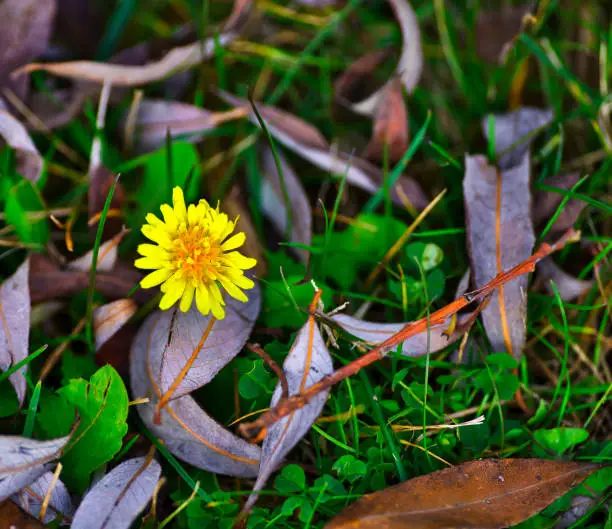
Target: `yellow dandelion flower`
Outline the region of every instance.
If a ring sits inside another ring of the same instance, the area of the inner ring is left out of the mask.
[[[255,266],[256,260],[245,256],[235,250],[244,244],[246,237],[242,232],[230,236],[236,227],[236,221],[231,221],[227,215],[212,207],[204,200],[186,207],[182,189],[176,186],[173,190],[173,206],[165,204],[160,207],[163,221],[151,213],[146,216],[147,223],[142,228],[142,233],[155,244],[140,244],[137,252],[143,256],[135,261],[135,266],[142,269],[154,270],[141,281],[141,288],[150,288],[159,285],[163,294],[159,305],[162,310],[168,309],[178,302],[181,311],[185,312],[189,310],[194,300],[199,311],[205,315],[212,313],[215,318],[223,319],[225,315],[223,296],[220,287],[235,299],[245,302],[249,300],[242,289],[251,289],[255,283],[244,275],[244,271]]]

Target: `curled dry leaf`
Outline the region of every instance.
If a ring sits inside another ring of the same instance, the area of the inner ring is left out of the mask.
[[[178,137],[186,141],[195,142],[199,140],[209,131],[223,123],[230,120],[244,117],[245,113],[239,109],[223,113],[212,112],[202,108],[180,102],[149,99],[138,103],[138,112],[135,123],[136,129],[136,137],[135,150],[140,153],[152,151],[164,145],[168,134],[173,138]]]
[[[420,30],[417,16],[408,0],[388,0],[391,6],[401,29],[403,42],[401,55],[396,70],[396,74],[408,93],[411,93],[419,82],[423,67],[423,56]],[[381,103],[385,89],[384,87],[362,101],[349,105],[352,110],[362,115],[373,116]],[[346,79],[335,86],[346,86]],[[354,76],[358,71],[354,68],[350,75]],[[370,66],[364,63],[360,67]]]
[[[53,472],[47,472],[31,484],[11,497],[19,506],[34,517],[39,518],[40,511],[45,498],[52,486],[48,507],[41,521],[46,525],[58,518],[61,520],[62,524],[67,525],[74,512],[72,503],[69,492],[61,480],[58,480],[53,483]]]
[[[471,313],[461,314],[456,317],[456,322],[451,316],[442,324],[432,325],[429,329],[409,338],[401,344],[401,354],[405,356],[414,357],[422,356],[429,353],[434,353],[457,341],[471,326],[479,312],[475,311]],[[382,323],[366,321],[343,314],[339,314],[330,318],[346,331],[369,345],[378,345],[399,332],[408,323]]]
[[[536,131],[546,126],[553,118],[552,111],[529,107],[522,107],[514,111],[506,114],[493,115],[495,151],[498,157],[498,166],[502,171],[516,167],[522,163],[524,155],[528,152]],[[482,128],[486,138],[491,141],[488,115],[482,122]]]
[[[6,142],[9,146],[15,150],[16,158],[16,168],[17,172],[35,184],[40,177],[43,169],[44,161],[22,123],[14,117],[9,112],[0,109],[0,135]]]
[[[260,469],[253,491],[259,491],[265,484],[270,476],[277,468],[290,450],[304,437],[321,413],[327,399],[329,389],[318,394],[304,406],[277,422],[268,429],[263,442]],[[333,371],[332,359],[312,314],[305,325],[301,328],[282,367],[287,380],[289,396],[298,394],[318,382]],[[279,403],[282,393],[282,386],[278,382],[271,400],[271,409]],[[243,511],[249,511],[257,500],[257,495],[252,494],[245,505]]]
[[[490,459],[474,461],[415,478],[401,484],[362,497],[326,525],[324,529],[378,529],[382,527],[389,529],[409,527],[416,529],[430,529],[436,527],[468,527],[474,529],[499,529],[520,523],[543,509],[601,467],[592,463],[556,461],[533,459],[509,459],[501,460]]]
[[[122,231],[110,240],[100,245],[98,253],[97,267],[96,268],[97,272],[110,272],[114,269],[117,262],[118,248],[119,243],[128,231]],[[90,272],[93,262],[93,249],[82,256],[68,263],[67,267],[71,270],[83,272]]]
[[[351,184],[371,193],[375,193],[382,185],[384,178],[381,170],[365,160],[345,153],[334,151],[318,130],[302,120],[288,113],[273,107],[258,104],[257,108],[271,134],[283,145],[320,168],[336,175],[346,175],[347,181]],[[397,203],[402,204],[401,197],[405,197],[417,210],[422,210],[429,202],[418,184],[411,177],[403,176],[394,188],[390,190],[392,199]],[[220,91],[220,97],[229,104],[240,107],[250,107],[250,103],[245,100]],[[252,112],[249,117],[254,124],[259,125],[258,120]]]
[[[93,321],[95,336],[95,347],[97,351],[134,315],[137,309],[137,305],[135,301],[131,299],[120,299],[104,305],[95,309],[93,313]]]
[[[0,4],[0,85],[9,85],[21,99],[26,99],[28,88],[28,78],[11,82],[8,77],[13,70],[38,57],[47,49],[56,11],[56,0],[3,0]]]
[[[547,291],[550,295],[555,295],[555,292],[551,285],[551,281],[555,284],[560,296],[563,301],[571,301],[585,294],[593,287],[594,280],[581,280],[562,270],[554,261],[551,256],[539,262],[537,268],[538,275],[544,279],[544,284]]]
[[[212,56],[217,45],[213,36],[202,41],[198,41],[187,45],[174,48],[160,59],[143,65],[135,66],[89,61],[81,61],[50,63],[32,63],[16,71],[13,75],[28,72],[41,70],[46,71],[58,76],[90,81],[101,84],[107,82],[115,86],[136,86],[158,81],[191,68]],[[218,45],[225,46],[237,38],[246,21],[252,2],[248,0],[236,0],[233,11],[218,37]]]
[[[44,474],[47,470],[47,464],[59,457],[61,451],[69,441],[69,436],[47,441],[37,441],[29,438],[14,436],[0,436],[0,501],[7,498],[16,492],[30,485]]]
[[[70,297],[79,292],[89,287],[90,276],[89,271],[69,270],[61,269],[45,257],[39,254],[31,254],[30,259],[30,269],[29,284],[31,303],[37,303],[58,298]],[[133,266],[118,262],[111,273],[96,273],[96,279],[95,288],[105,296],[111,299],[126,298],[143,277]],[[151,299],[153,294],[150,290],[138,289],[131,296],[139,303],[145,303]]]
[[[26,260],[13,275],[5,281],[0,288],[0,370],[5,371],[26,358],[28,353],[31,302],[28,281],[30,260]],[[26,391],[26,383],[25,374],[28,366],[24,366],[10,375],[9,379],[16,392],[20,407],[22,405]]]
[[[150,345],[149,356],[161,357],[160,370],[153,373],[163,394],[174,388],[172,398],[175,399],[192,392],[211,381],[221,369],[239,353],[250,335],[260,310],[261,302],[259,287],[257,285],[248,292],[249,301],[245,303],[226,296],[226,315],[224,319],[215,321],[211,314],[204,317],[194,305],[187,313],[177,310],[172,313],[171,324],[168,337],[164,340]],[[181,376],[186,365],[190,365],[187,373]]]
[[[298,176],[280,152],[276,152],[282,173],[282,180],[279,174],[272,150],[266,146],[263,150],[261,158],[263,180],[261,187],[261,205],[264,213],[271,221],[280,234],[286,236],[289,230],[288,238],[291,242],[309,246],[312,238],[312,212],[308,198]],[[309,253],[305,248],[292,248],[303,262],[307,262]]]
[[[396,77],[384,88],[375,114],[372,138],[365,150],[364,157],[378,161],[384,160],[386,150],[389,162],[395,163],[401,159],[408,147],[408,120],[405,102],[403,97],[401,81]]]
[[[533,8],[533,4],[531,2],[526,5],[514,6],[506,5],[502,8],[494,11],[479,9],[475,35],[476,39],[476,53],[483,59],[493,63],[500,63],[504,62],[507,51],[514,38],[517,37],[522,28],[524,17],[528,15]]]
[[[545,224],[555,213],[564,198],[561,194],[549,191],[542,191],[535,192],[533,213],[534,225],[544,228]],[[571,198],[565,204],[563,208],[557,217],[549,232],[553,236],[573,227],[582,211],[586,206],[586,202],[575,198]],[[579,180],[580,176],[577,172],[551,177],[541,183],[551,187],[567,191],[571,190]]]
[[[88,491],[76,512],[71,529],[128,529],[136,518],[145,508],[151,499],[161,475],[161,468],[158,462],[148,457],[139,457],[123,462],[100,480]]]
[[[162,440],[166,448],[177,457],[195,466],[212,472],[243,477],[252,477],[257,475],[260,456],[260,449],[229,432],[205,413],[191,396],[187,395],[169,402],[161,411],[161,424],[155,424],[154,417],[158,403],[162,395],[159,378],[162,367],[164,347],[169,341],[174,315],[173,311],[157,311],[150,316],[141,327],[132,345],[131,354],[131,382],[133,399],[148,398],[148,402],[138,405],[137,409],[143,421],[153,434]],[[210,357],[210,372],[217,372],[224,364],[216,358]]]

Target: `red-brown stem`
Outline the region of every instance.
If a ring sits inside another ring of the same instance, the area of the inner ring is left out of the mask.
[[[274,372],[278,377],[281,385],[282,391],[281,398],[283,399],[288,397],[288,383],[284,371],[280,367],[265,351],[259,344],[247,344],[246,348],[257,355],[265,361],[266,363]]]
[[[474,291],[465,294],[460,298],[426,317],[406,325],[398,332],[359,358],[324,378],[301,393],[281,400],[278,404],[253,422],[241,424],[239,431],[246,439],[262,438],[268,427],[295,410],[301,408],[310,402],[314,396],[341,381],[356,374],[363,368],[383,358],[387,352],[395,346],[435,325],[443,323],[451,316],[470,304],[485,298],[495,291],[498,287],[519,276],[533,271],[537,262],[554,252],[560,250],[568,243],[579,239],[580,233],[570,229],[557,241],[551,245],[543,243],[533,255],[508,271],[499,274],[487,284]],[[310,305],[309,310],[313,311],[316,306],[316,300]]]

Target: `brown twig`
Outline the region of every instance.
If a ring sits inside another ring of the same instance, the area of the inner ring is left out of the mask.
[[[259,344],[246,344],[246,348],[257,355],[264,360],[264,361],[274,372],[278,377],[281,385],[282,391],[281,398],[284,399],[288,397],[288,383],[284,371],[280,367],[265,351]]]
[[[533,271],[537,262],[562,248],[569,242],[573,242],[579,239],[579,233],[574,230],[569,230],[559,240],[552,244],[543,243],[537,251],[529,258],[508,271],[499,274],[491,281],[478,289],[468,293],[426,317],[406,325],[398,332],[356,360],[339,369],[310,387],[303,392],[281,400],[276,406],[251,423],[245,423],[239,427],[240,434],[249,439],[261,439],[269,426],[292,412],[305,406],[318,394],[345,379],[356,374],[363,368],[383,358],[388,351],[395,346],[435,325],[443,323],[451,316],[470,304],[487,297],[500,286],[521,275]]]

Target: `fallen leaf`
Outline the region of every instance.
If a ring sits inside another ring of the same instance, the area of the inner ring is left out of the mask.
[[[127,391],[121,378],[111,366],[105,366],[93,374],[89,382],[82,379],[71,379],[69,384],[59,389],[57,393],[67,401],[76,407],[80,421],[71,442],[66,448],[62,456],[64,471],[62,475],[66,483],[80,491],[84,491],[89,483],[91,473],[98,468],[112,459],[122,447],[122,439],[127,432],[128,398]]]
[[[401,29],[403,42],[402,50],[396,70],[396,75],[408,93],[412,92],[419,82],[423,67],[423,56],[420,30],[417,16],[409,2],[405,0],[388,0]],[[349,105],[352,110],[362,115],[373,116],[380,104],[384,96],[385,87],[384,86],[366,99]]]
[[[98,256],[96,270],[98,272],[112,272],[117,262],[118,250],[119,243],[125,235],[127,231],[122,231],[111,239],[101,244],[98,250]],[[68,263],[67,267],[71,270],[89,273],[92,267],[93,261],[93,249],[82,256]]]
[[[0,318],[2,325],[0,329],[0,368],[3,372],[28,357],[31,302],[28,281],[30,260],[26,260],[13,275],[5,281],[0,288]],[[17,395],[20,407],[23,403],[26,391],[26,383],[25,374],[28,366],[24,366],[10,375],[9,379]]]
[[[382,171],[367,161],[361,158],[333,150],[319,131],[299,118],[276,108],[263,105],[257,105],[257,109],[264,120],[269,132],[283,145],[320,168],[335,175],[345,175],[348,182],[370,193],[376,193],[383,183],[384,176]],[[417,182],[407,176],[403,176],[391,190],[391,197],[397,204],[402,204],[401,196],[405,196],[417,210],[422,210],[429,202]],[[220,91],[220,97],[229,104],[239,107],[249,107],[248,101]],[[251,112],[250,119],[254,124],[259,125],[255,115]],[[399,195],[397,187],[402,188]]]
[[[173,388],[172,399],[187,395],[211,381],[221,369],[241,351],[253,328],[261,307],[261,294],[258,284],[247,292],[249,302],[243,302],[226,295],[226,315],[224,319],[214,321],[212,314],[206,316],[202,315],[195,305],[186,313],[176,309],[171,312],[171,325],[168,336],[164,339],[151,344],[148,355],[161,358],[160,371],[153,371],[156,379],[160,381],[159,388],[163,394]],[[186,374],[182,373],[187,365],[189,367]]]
[[[493,63],[503,63],[509,45],[518,35],[522,28],[524,17],[528,15],[534,7],[531,2],[524,5],[515,6],[505,5],[500,9],[487,11],[483,9],[479,9],[475,33],[476,43],[476,54],[483,59]]]
[[[594,280],[581,280],[567,273],[557,265],[551,257],[548,257],[537,264],[537,273],[544,281],[545,288],[550,295],[554,296],[555,292],[551,285],[551,281],[555,284],[560,296],[563,301],[571,301],[581,296],[590,291],[594,283]]]
[[[540,190],[535,193],[533,212],[534,225],[543,228],[548,220],[553,216],[564,198],[563,195],[553,192]],[[554,235],[565,231],[573,227],[582,211],[587,206],[586,202],[575,198],[571,198],[565,204],[548,233]],[[542,184],[562,190],[568,191],[572,189],[580,179],[579,173],[570,173],[563,175],[555,176],[544,180]]]
[[[498,157],[498,166],[503,171],[514,168],[522,163],[524,156],[528,152],[536,131],[546,126],[553,118],[552,110],[546,110],[530,107],[522,107],[514,111],[504,114],[499,114],[485,117],[482,121],[482,128],[486,138],[491,142],[489,117],[493,118],[493,126],[495,151]]]
[[[151,458],[139,457],[123,462],[100,480],[88,491],[76,512],[71,527],[73,529],[129,529],[136,517],[141,513],[152,498],[161,475],[161,468],[158,462]]]
[[[38,180],[42,173],[44,163],[43,159],[37,149],[23,124],[8,112],[0,109],[0,135],[6,142],[9,146],[15,150],[16,162],[16,171],[21,175],[35,184]]]
[[[207,415],[191,396],[187,395],[169,402],[161,411],[161,424],[155,424],[154,417],[159,400],[162,395],[159,379],[157,375],[161,370],[163,350],[169,339],[173,316],[173,311],[156,311],[146,319],[133,342],[130,354],[132,395],[134,399],[149,398],[148,402],[137,405],[137,410],[144,423],[151,432],[162,441],[167,449],[177,457],[195,466],[212,472],[243,477],[256,477],[259,466],[260,448],[232,434]],[[211,358],[212,368],[218,370],[221,366],[215,358]]]
[[[58,480],[53,484],[53,472],[46,472],[34,482],[11,497],[24,511],[38,519],[43,501],[47,495],[50,488],[53,487],[50,496],[48,507],[42,521],[46,526],[54,520],[58,518],[62,521],[62,524],[68,524],[69,520],[73,516],[74,511],[70,495],[62,481]]]
[[[552,112],[528,108],[522,108],[509,114],[493,116],[495,149],[498,156],[499,169],[489,164],[484,156],[466,156],[465,175],[463,183],[469,251],[474,281],[478,288],[492,280],[497,274],[510,269],[530,256],[535,242],[534,228],[531,219],[530,160],[529,148],[532,138],[531,134],[552,119]],[[500,287],[494,294],[487,307],[482,310],[482,317],[485,329],[494,351],[507,351],[519,359],[525,342],[528,276],[524,275]],[[482,124],[485,135],[489,137],[489,118],[484,118]]]
[[[89,288],[90,275],[88,271],[62,270],[48,259],[40,254],[31,254],[30,259],[30,269],[29,284],[31,303],[37,303],[63,297],[70,297],[83,290]],[[143,277],[133,266],[118,262],[115,266],[112,273],[96,273],[96,279],[95,288],[105,296],[111,299],[126,298]],[[138,303],[145,303],[151,299],[153,294],[150,290],[138,289],[131,295]]]
[[[95,337],[95,347],[97,351],[136,313],[137,305],[134,300],[124,298],[106,304],[95,309],[93,313],[93,322]]]
[[[465,177],[463,184],[467,220],[468,246],[474,280],[477,288],[492,280],[496,275],[511,268],[530,256],[535,240],[530,215],[529,156],[526,152],[520,165],[509,170],[502,171],[488,164],[484,156],[466,156]],[[524,275],[500,287],[492,296],[489,305],[481,312],[485,330],[495,352],[506,350],[518,359],[521,355],[526,333],[526,309],[528,277]]]
[[[415,529],[457,527],[476,529],[499,529],[520,523],[537,513],[601,467],[592,463],[556,461],[533,459],[509,459],[501,460],[489,459],[474,461],[415,478],[401,484],[362,497],[326,525],[325,529],[353,528],[357,529],[382,528],[391,529],[409,527]]]
[[[263,212],[271,221],[280,234],[286,236],[289,230],[288,240],[294,243],[310,246],[312,237],[312,213],[309,200],[297,174],[278,150],[276,154],[281,168],[283,178],[280,177],[272,151],[269,147],[265,147],[262,152],[261,160],[263,180],[261,186],[261,205]],[[309,252],[303,248],[291,248],[305,264],[308,260]]]
[[[8,83],[21,99],[26,99],[28,88],[28,80],[26,77],[21,83],[9,80],[9,74],[15,69],[35,59],[47,49],[56,11],[56,0],[4,0],[0,5],[0,82],[3,86]]]
[[[45,525],[20,508],[17,504],[8,499],[0,502],[0,527],[5,527],[11,529],[45,529]]]
[[[28,438],[15,436],[0,436],[0,501],[5,499],[21,489],[30,485],[44,474],[47,470],[47,464],[59,457],[62,450],[66,445],[70,437],[68,436],[46,441],[39,441]]]
[[[136,86],[156,82],[194,67],[214,55],[217,44],[215,37],[210,37],[202,41],[198,41],[187,45],[174,48],[159,60],[142,65],[135,66],[89,61],[80,61],[49,63],[32,63],[13,72],[13,76],[29,72],[43,70],[58,76],[88,81],[101,84],[107,82],[115,86]],[[233,12],[218,36],[218,45],[225,46],[237,38],[251,8],[251,1],[236,0]]]
[[[261,464],[253,491],[257,492],[265,485],[269,477],[278,467],[286,456],[306,434],[319,416],[327,400],[329,389],[316,395],[308,404],[272,425],[267,431],[262,445]],[[310,315],[308,321],[300,330],[283,364],[283,371],[286,377],[289,397],[300,393],[333,372],[332,360],[313,315]],[[282,398],[282,385],[278,383],[273,394],[270,407],[275,407]],[[249,511],[257,500],[258,496],[252,493],[243,509],[243,513]]]
[[[389,162],[396,163],[401,159],[408,147],[408,120],[406,107],[403,95],[401,81],[395,77],[383,90],[374,118],[373,134],[363,156],[378,161],[383,161],[387,152]]]
[[[416,357],[439,351],[458,340],[472,325],[477,313],[467,313],[458,315],[455,322],[451,316],[442,324],[432,325],[429,330],[408,338],[401,346],[401,354],[410,357]],[[334,315],[331,319],[346,331],[369,345],[377,345],[399,332],[408,323],[382,323],[366,321],[343,314]],[[397,350],[396,346],[391,350]]]

